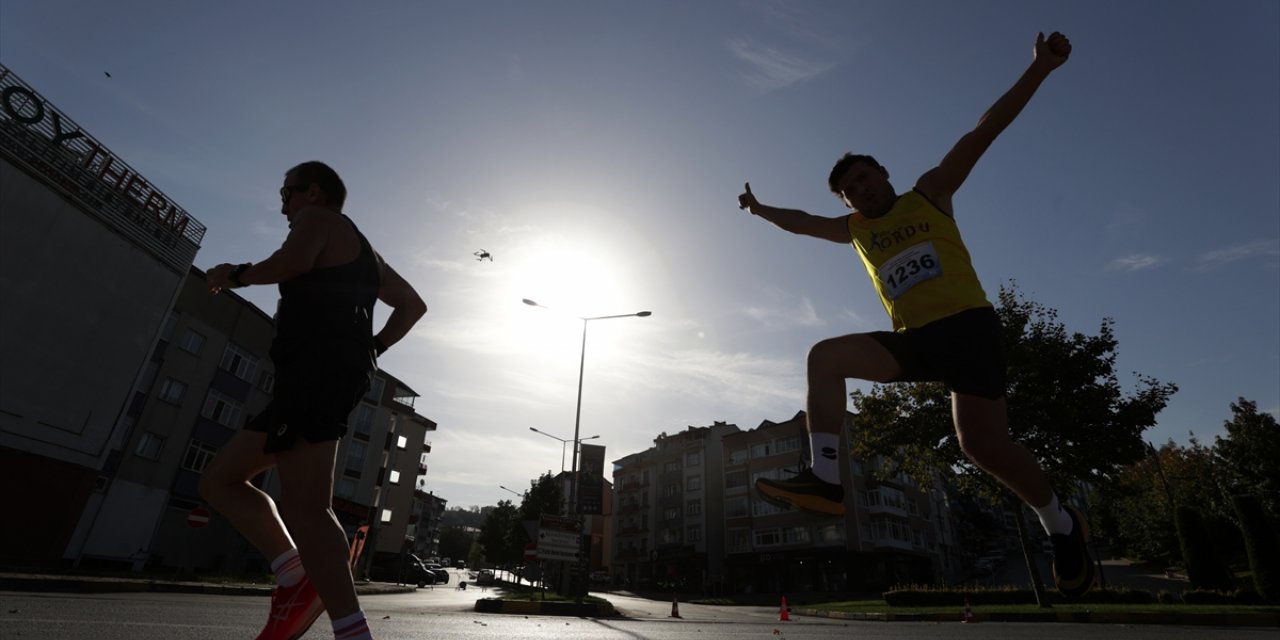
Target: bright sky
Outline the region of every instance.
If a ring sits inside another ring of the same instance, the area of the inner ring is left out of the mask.
[[[1103,317],[1115,318],[1122,382],[1132,390],[1135,370],[1181,386],[1147,440],[1187,442],[1189,431],[1210,444],[1241,395],[1280,415],[1280,4],[1270,0],[1211,2],[854,2],[241,2],[195,3],[7,0],[0,4],[0,60],[209,227],[196,266],[260,260],[280,245],[287,228],[276,195],[284,171],[301,160],[324,159],[343,175],[351,194],[346,209],[384,256],[420,290],[431,310],[413,334],[384,357],[383,366],[421,394],[416,409],[438,423],[427,486],[456,506],[495,503],[545,470],[559,471],[561,444],[527,429],[572,437],[583,316],[653,311],[653,316],[590,323],[582,411],[582,436],[600,435],[610,460],[645,449],[657,434],[724,420],[748,429],[802,410],[807,347],[824,337],[890,327],[852,248],[787,234],[736,209],[736,197],[747,180],[762,202],[828,215],[845,213],[824,182],[834,161],[849,149],[878,156],[900,192],[934,164],[1028,65],[1037,30],[1066,32],[1075,51],[983,158],[954,201],[958,220],[989,296],[1011,278],[1033,299],[1057,309],[1069,330],[1095,333]],[[245,292],[261,309],[274,310],[274,287]],[[556,310],[523,306],[522,297]]]

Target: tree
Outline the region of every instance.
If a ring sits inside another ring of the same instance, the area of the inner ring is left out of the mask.
[[[1219,478],[1227,495],[1252,494],[1260,497],[1264,511],[1273,523],[1280,522],[1280,441],[1280,424],[1270,413],[1259,413],[1255,402],[1240,398],[1231,405],[1232,419],[1224,422],[1228,437],[1216,437],[1213,449],[1214,460],[1221,471]]]
[[[538,521],[541,514],[561,514],[564,502],[563,492],[560,483],[548,472],[542,475],[536,480],[530,482],[530,490],[524,494],[520,509],[520,521]]]
[[[441,528],[438,554],[442,557],[463,560],[467,559],[472,545],[477,536],[461,527],[453,526]]]
[[[515,527],[519,527],[519,519],[516,507],[509,500],[502,500],[489,514],[482,525],[477,541],[484,549],[485,558],[489,563],[508,564],[518,561],[522,556],[523,544],[513,546],[514,540],[512,536]]]
[[[1140,434],[1155,424],[1155,418],[1178,387],[1137,373],[1138,390],[1126,396],[1114,371],[1117,343],[1110,318],[1102,321],[1098,335],[1068,334],[1053,309],[1023,298],[1013,285],[1000,288],[998,313],[1003,323],[1008,374],[1007,400],[1011,436],[1035,454],[1053,486],[1064,492],[1081,483],[1102,483],[1144,456],[1146,449]],[[955,469],[962,490],[999,502],[1004,499],[1005,489],[963,455],[951,419],[950,400],[940,382],[874,385],[869,392],[854,391],[853,445],[855,453],[864,457],[882,456],[890,462],[879,471],[886,478],[901,470],[926,487],[934,472]]]
[[[1145,444],[1141,437],[1178,387],[1137,373],[1137,389],[1126,395],[1114,370],[1118,344],[1111,319],[1103,319],[1097,335],[1067,332],[1053,308],[1025,299],[1013,284],[1000,290],[997,312],[1004,326],[1004,346],[1008,369],[1007,401],[1011,436],[1028,448],[1040,462],[1051,484],[1062,494],[1083,483],[1102,485],[1145,455]],[[1009,499],[1005,488],[970,461],[962,452],[951,419],[950,400],[941,383],[905,383],[873,386],[869,392],[853,391],[854,415],[851,438],[855,454],[864,457],[882,456],[886,461],[877,474],[886,479],[901,470],[922,486],[929,486],[934,473],[955,472],[960,490],[1000,503]]]

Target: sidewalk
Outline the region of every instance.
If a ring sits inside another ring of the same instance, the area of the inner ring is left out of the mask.
[[[59,574],[39,574],[8,572],[0,572],[0,590],[42,592],[105,593],[146,592],[189,593],[227,595],[248,595],[269,596],[273,588],[269,585],[242,583],[211,583],[195,581],[167,580],[105,576]],[[416,588],[412,585],[400,585],[377,582],[356,582],[356,593],[361,596],[401,593],[412,593]]]

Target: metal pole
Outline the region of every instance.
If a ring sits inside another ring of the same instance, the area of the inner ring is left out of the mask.
[[[577,513],[576,499],[577,495],[578,471],[578,441],[580,434],[580,422],[584,371],[585,367],[585,350],[589,318],[583,318],[583,327],[582,342],[580,354],[580,369],[573,441],[575,446],[572,454],[570,498],[569,513],[572,515]]]

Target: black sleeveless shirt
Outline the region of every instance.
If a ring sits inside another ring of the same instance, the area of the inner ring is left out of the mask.
[[[376,357],[373,345],[372,315],[380,284],[380,277],[377,259],[370,244],[352,221],[345,215],[339,214],[356,233],[360,242],[360,253],[354,261],[345,264],[315,269],[279,284],[280,299],[276,316],[276,331],[270,352],[273,361],[278,368],[303,360],[310,364],[317,361],[372,370],[376,368]]]

